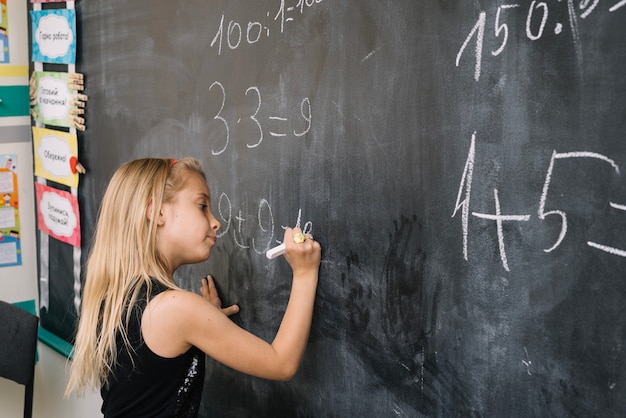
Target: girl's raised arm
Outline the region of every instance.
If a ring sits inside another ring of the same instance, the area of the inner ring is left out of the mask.
[[[156,353],[162,356],[174,356],[182,353],[192,345],[197,347],[216,360],[232,368],[251,375],[274,380],[287,380],[293,377],[299,366],[306,347],[310,329],[316,291],[321,254],[321,246],[315,241],[309,238],[302,243],[295,243],[293,239],[294,233],[302,233],[298,228],[285,230],[286,257],[292,269],[293,275],[292,287],[288,304],[278,331],[272,343],[268,343],[233,323],[219,307],[194,293],[182,291],[166,291],[150,302],[143,318],[142,329],[147,345]]]

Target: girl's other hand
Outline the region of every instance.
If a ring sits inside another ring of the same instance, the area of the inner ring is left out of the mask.
[[[213,279],[211,275],[206,276],[208,277],[202,279],[202,283],[200,291],[204,299],[222,311],[226,316],[230,316],[235,314],[239,312],[239,309],[238,305],[232,305],[226,308],[221,308],[221,299],[220,299]]]

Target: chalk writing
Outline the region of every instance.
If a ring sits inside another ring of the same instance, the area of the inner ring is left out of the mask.
[[[528,352],[525,346],[524,349],[526,360],[522,359],[522,365],[523,363],[526,367],[527,373],[528,375],[532,375],[530,368],[532,364],[531,360],[529,358]]]
[[[225,29],[225,16],[223,12],[217,32],[211,42],[211,47],[217,46],[218,50],[218,55],[222,55],[222,48],[224,44],[224,37],[226,40],[226,45],[231,49],[237,49],[241,44],[244,33],[241,24],[232,20],[229,21]],[[250,45],[258,42],[264,33],[268,38],[270,35],[270,29],[257,21],[247,23],[247,28],[245,31],[245,42]]]
[[[281,0],[281,3],[278,12],[275,16],[274,19],[280,22],[281,33],[283,33],[285,29],[285,23],[295,21],[291,14],[299,12],[302,15],[305,11],[305,5],[307,9],[313,6],[322,2],[324,0],[299,0],[295,6],[286,6],[286,0]]]
[[[506,251],[503,222],[528,222],[532,215],[526,214],[506,215],[502,213],[498,189],[494,189],[494,199],[495,213],[470,212],[470,202],[475,161],[476,157],[476,135],[474,131],[471,141],[464,169],[462,175],[452,216],[454,218],[460,209],[461,213],[462,243],[463,258],[468,261],[468,236],[470,215],[477,218],[495,222],[498,242],[500,260],[504,269],[510,271]],[[548,168],[539,201],[539,205],[537,213],[539,220],[544,221],[547,217],[556,216],[560,223],[559,233],[553,245],[543,251],[547,253],[551,252],[561,245],[566,236],[568,229],[568,220],[566,212],[562,210],[546,210],[546,204],[552,180],[555,163],[560,160],[575,159],[589,159],[601,161],[609,165],[618,176],[620,172],[619,167],[615,161],[602,154],[585,151],[560,153],[553,151]],[[591,241],[587,241],[588,246],[617,256],[626,257],[626,250],[621,249]],[[610,202],[611,208],[621,211],[626,211],[626,205]]]
[[[263,37],[269,38],[273,32],[272,25],[277,22],[279,25],[279,30],[281,34],[285,32],[285,24],[295,21],[293,15],[299,13],[304,14],[305,10],[313,6],[322,2],[324,0],[300,0],[293,6],[289,6],[285,0],[281,0],[278,11],[274,14],[270,12],[266,13],[267,22],[264,23],[258,20],[241,23],[231,19],[226,22],[226,18],[223,12],[217,30],[211,42],[211,47],[216,47],[218,51],[218,55],[222,55],[223,47],[227,46],[230,50],[234,50],[243,45],[253,45],[260,41]]]
[[[609,8],[609,11],[612,12],[613,12],[626,5],[626,0],[622,0],[620,1]]]
[[[462,210],[461,214],[463,245],[463,256],[466,261],[468,260],[468,241],[469,219],[469,208],[475,158],[475,144],[476,132],[474,132],[472,136],[470,147],[462,176],[461,185],[458,192],[454,210],[452,216],[453,218],[459,209]],[[461,201],[462,194],[464,194],[464,199]]]
[[[543,220],[550,215],[558,215],[561,219],[561,230],[558,239],[552,247],[544,250],[546,252],[551,252],[561,244],[567,232],[567,217],[565,212],[559,210],[545,211],[545,204],[550,184],[555,161],[559,159],[580,158],[592,158],[602,160],[608,163],[613,167],[617,174],[619,174],[619,169],[616,163],[612,160],[603,155],[589,152],[580,152],[558,153],[554,150],[550,163],[544,184],[538,212],[539,219]]]
[[[259,118],[259,114],[262,104],[261,92],[257,87],[251,86],[245,92],[245,96],[252,96],[255,101],[254,111],[241,117],[238,117],[235,124],[247,123],[251,123],[254,127],[257,134],[246,143],[247,148],[255,148],[261,145],[264,139],[264,131],[263,126]],[[216,156],[225,152],[229,145],[230,141],[231,125],[233,124],[223,117],[223,112],[226,101],[226,90],[220,82],[216,81],[209,87],[209,91],[215,89],[221,93],[221,104],[213,119],[219,122],[225,129],[225,135],[219,147],[212,149],[212,154]],[[285,137],[292,134],[296,137],[301,137],[310,131],[312,123],[312,113],[310,101],[306,96],[300,103],[300,115],[305,123],[303,128],[299,130],[294,129],[289,132],[285,130],[278,131],[269,131],[270,137]],[[290,119],[282,116],[269,116],[266,120],[271,121],[285,122],[285,124],[281,124],[281,128],[286,129],[284,126]]]
[[[587,243],[589,246],[611,254],[623,257],[626,257],[626,250],[620,249],[606,245],[597,243],[592,241],[588,241]],[[617,204],[613,202],[610,202],[610,207],[614,209],[622,211],[626,211],[626,205]]]
[[[510,271],[508,264],[506,255],[503,230],[502,225],[503,221],[527,221],[530,219],[530,215],[502,215],[501,212],[500,203],[498,195],[498,190],[494,188],[494,197],[496,214],[487,214],[472,212],[472,215],[481,218],[495,221],[497,226],[497,233],[500,256],[503,266],[506,271]]]
[[[221,225],[221,229],[216,238],[221,238],[231,233],[237,247],[244,249],[252,248],[254,252],[260,255],[264,255],[275,243],[281,244],[281,240],[275,239],[275,222],[273,212],[270,203],[265,199],[260,199],[258,205],[256,217],[247,216],[240,210],[234,209],[230,197],[225,193],[221,193],[219,198],[217,211]],[[308,234],[312,232],[313,225],[311,221],[306,221],[303,226],[301,209],[299,208],[295,226],[301,228],[304,233]],[[287,228],[287,226],[280,225],[283,230]]]
[[[531,1],[527,11],[524,30],[527,38],[531,41],[538,41],[544,36],[547,29],[552,28],[554,34],[559,35],[563,30],[562,22],[551,22],[552,26],[548,26],[550,14],[550,8],[545,1]],[[474,80],[479,81],[482,72],[483,48],[488,21],[487,12],[481,10],[474,25],[466,37],[457,53],[455,63],[459,67],[464,54],[472,42],[475,42],[474,49]],[[576,7],[573,0],[568,0],[563,4],[566,4],[569,24],[578,61],[582,61],[582,51],[580,45],[578,26],[578,18],[586,19],[597,7],[600,0],[581,0]],[[496,39],[501,39],[499,46],[490,53],[494,57],[499,55],[506,49],[509,38],[509,26],[506,21],[504,12],[511,9],[521,9],[522,5],[517,3],[498,5],[493,22],[493,33]],[[626,0],[622,0],[608,8],[608,12],[613,12],[626,5]]]

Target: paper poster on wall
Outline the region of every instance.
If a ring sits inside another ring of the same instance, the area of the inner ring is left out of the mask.
[[[1,12],[0,19],[0,63],[9,63],[9,53],[8,30],[8,21],[7,0],[0,0]]]
[[[35,120],[44,124],[61,127],[75,128],[79,130],[84,130],[84,119],[78,115],[84,114],[86,96],[80,93],[83,88],[82,74],[77,74],[57,72],[34,71],[31,76],[30,85],[32,107],[31,112]]]
[[[77,197],[67,192],[55,189],[36,182],[36,193],[38,224],[38,228],[55,239],[80,248],[80,218]]]
[[[49,9],[49,10],[30,11],[32,28],[32,61],[38,62],[68,64],[74,64],[76,57],[76,17],[75,10],[71,9]]]
[[[0,155],[0,267],[21,265],[21,256],[20,233],[18,189],[16,169],[17,169],[17,156],[13,154]]]
[[[33,136],[35,168],[35,175],[41,177],[63,184],[69,187],[78,187],[79,180],[79,176],[77,168],[78,162],[76,157],[78,152],[77,136],[75,134],[42,128],[32,127]]]

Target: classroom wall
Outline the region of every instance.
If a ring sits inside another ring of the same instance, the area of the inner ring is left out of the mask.
[[[35,237],[35,226],[32,163],[32,151],[29,139],[29,128],[25,126],[0,126],[0,154],[12,154],[17,155],[17,165],[19,208],[21,232],[22,266],[0,267],[0,299],[13,303],[21,301],[36,299],[37,291],[37,267]]]
[[[18,190],[20,203],[22,266],[0,268],[0,299],[13,303],[28,300],[38,300],[35,210],[33,187],[33,163],[29,116],[13,116],[0,118],[0,154],[16,154],[18,166]],[[101,403],[99,394],[91,393],[82,398],[63,399],[63,392],[67,379],[67,359],[40,342],[38,346],[39,361],[36,367],[33,412],[34,417],[51,418],[98,417]],[[9,21],[9,43],[10,63],[0,65],[0,86],[28,85],[28,25],[27,4],[26,0],[8,0],[7,5]],[[10,418],[22,416],[24,387],[5,379],[0,379],[0,418]]]

